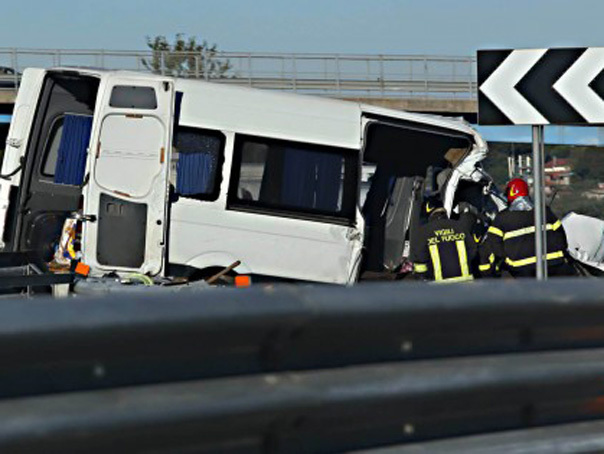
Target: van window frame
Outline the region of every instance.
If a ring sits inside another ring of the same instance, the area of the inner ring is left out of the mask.
[[[121,85],[117,84],[112,86],[109,102],[109,107],[117,109],[125,109],[144,110],[148,111],[153,110],[157,110],[158,106],[158,102],[157,93],[154,86],[148,85]],[[145,102],[153,101],[150,104],[140,103],[132,105],[124,102],[124,92],[131,90],[136,90],[139,89],[143,92],[143,98],[140,98]],[[146,95],[149,91],[152,95],[152,98]]]
[[[54,179],[56,172],[56,166],[58,162],[60,144],[61,138],[59,139],[59,144],[57,148],[57,154],[55,162],[55,167],[53,170],[53,174],[51,175],[45,173],[45,168],[47,164],[51,147],[58,129],[63,126],[65,117],[65,113],[57,116],[53,119],[44,143],[44,151],[38,170],[38,176],[43,179],[55,184]],[[62,137],[63,132],[61,132],[61,137]]]
[[[220,196],[223,179],[223,169],[224,165],[227,139],[226,134],[220,130],[181,125],[180,124],[175,126],[173,137],[172,155],[175,149],[179,160],[181,152],[178,149],[178,134],[180,131],[197,133],[218,138],[220,142],[220,147],[216,163],[213,185],[211,192],[205,193],[183,195],[176,192],[176,183],[174,186],[174,190],[177,197],[193,200],[212,202],[216,201]],[[175,176],[177,175],[177,169],[174,168]]]
[[[359,182],[361,153],[359,149],[349,148],[261,136],[242,134],[235,134],[228,194],[227,199],[227,210],[247,212],[278,217],[290,218],[325,223],[348,226],[355,226],[358,206]],[[239,183],[243,158],[243,146],[247,141],[258,142],[269,145],[273,144],[286,145],[316,152],[324,152],[341,156],[344,161],[344,178],[342,184],[342,207],[341,214],[312,209],[289,207],[281,207],[253,200],[239,199],[238,194]]]

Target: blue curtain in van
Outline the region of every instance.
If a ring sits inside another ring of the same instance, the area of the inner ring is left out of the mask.
[[[212,175],[213,162],[214,156],[210,153],[201,152],[189,153],[184,153],[180,152],[178,157],[177,168],[176,193],[183,195],[205,194],[209,192]]]
[[[281,198],[283,203],[294,207],[315,209],[335,212],[338,208],[338,200],[341,183],[342,158],[338,155],[295,149],[284,149],[282,190]]]
[[[338,211],[338,204],[340,189],[343,188],[342,177],[342,164],[343,158],[335,154],[320,154],[317,160],[316,200],[316,208],[321,210],[334,212]]]
[[[63,129],[60,141],[54,179],[54,183],[72,185],[82,185],[86,165],[87,149],[90,139],[92,124],[92,117],[79,115],[65,115],[63,122]]]
[[[316,166],[313,156],[315,153],[295,149],[285,148],[283,151],[283,171],[281,191],[281,202],[285,205],[302,208],[314,208],[314,193]]]

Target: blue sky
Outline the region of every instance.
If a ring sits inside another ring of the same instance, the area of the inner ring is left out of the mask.
[[[1,7],[0,47],[143,49],[146,35],[185,33],[199,36],[216,43],[224,50],[236,51],[450,54],[471,55],[479,48],[498,47],[604,46],[601,30],[604,13],[604,0],[311,0],[299,1],[275,0],[78,0],[31,0],[21,2],[5,1]]]
[[[179,33],[200,37],[218,45],[220,50],[235,51],[356,53],[474,55],[477,49],[576,46],[603,46],[604,0],[308,0],[302,1],[268,0],[30,0],[21,2],[5,0],[1,8],[0,47],[140,50],[145,48],[145,37],[161,34],[169,36]],[[601,142],[602,134],[595,128],[567,128],[560,134],[558,129],[551,128],[545,135],[553,142]],[[488,139],[501,136],[530,140],[530,128],[482,129]]]

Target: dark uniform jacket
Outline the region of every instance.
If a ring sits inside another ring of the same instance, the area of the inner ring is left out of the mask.
[[[463,216],[458,219],[450,219],[443,215],[443,217],[431,219],[425,224],[419,227],[416,235],[414,236],[410,259],[414,264],[414,273],[419,276],[437,281],[463,281],[472,280],[477,273],[479,263],[477,241],[472,232],[475,219],[471,216]]]
[[[483,259],[479,269],[484,273],[493,273],[500,267],[507,270],[515,277],[529,277],[536,275],[534,210],[518,211],[504,210],[498,214],[489,228],[484,245]],[[547,255],[548,271],[552,274],[570,274],[571,268],[567,265],[565,257],[567,246],[566,236],[560,220],[555,215],[547,206],[546,210],[547,232]]]

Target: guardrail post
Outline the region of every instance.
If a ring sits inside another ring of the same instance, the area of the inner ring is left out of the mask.
[[[160,71],[161,75],[165,75],[165,51],[161,51],[160,54]]]
[[[19,79],[18,75],[20,71],[19,70],[17,52],[16,48],[13,48],[11,52],[11,66],[14,70],[14,75],[15,89],[17,89],[19,85]]]
[[[297,90],[297,74],[296,59],[295,54],[292,54],[292,75],[293,87],[293,91],[296,92]]]
[[[411,59],[409,61],[409,74],[410,84],[408,84],[409,88],[409,93],[412,97],[413,95],[412,88],[414,84],[414,70],[413,72],[414,65],[414,61],[415,60]]]
[[[340,77],[341,79],[340,70],[340,62],[339,55],[340,54],[336,55],[336,62],[335,60],[336,66],[336,87],[338,95],[341,95],[341,82]]]
[[[202,62],[204,78],[206,81],[209,80],[210,76],[210,68],[209,55],[206,47],[205,49],[204,47],[202,57],[203,55]]]
[[[424,88],[425,90],[424,97],[427,97],[428,91],[428,65],[427,58],[425,55],[423,59],[424,67]]]
[[[194,68],[195,74],[195,78],[198,79],[200,78],[200,55],[195,55],[195,70]]]
[[[456,86],[456,62],[454,61],[452,62],[453,66],[453,76],[452,74],[454,86]],[[454,88],[453,94],[453,98],[457,98],[457,92]]]
[[[365,61],[366,61],[366,77],[365,81],[368,83],[366,92],[369,97],[370,93],[369,85],[371,81],[371,62],[370,57],[367,57]]]
[[[249,87],[252,87],[252,66],[251,53],[248,53],[247,57],[248,65],[248,83]]]
[[[472,60],[468,59],[467,63],[468,63],[469,74],[468,83],[468,90],[470,95],[470,99],[472,99],[474,94],[473,91],[473,82],[472,84],[473,78],[473,69]]]
[[[379,54],[380,74],[380,84],[381,96],[384,97],[384,76],[385,78],[384,71],[384,66],[383,55]]]

